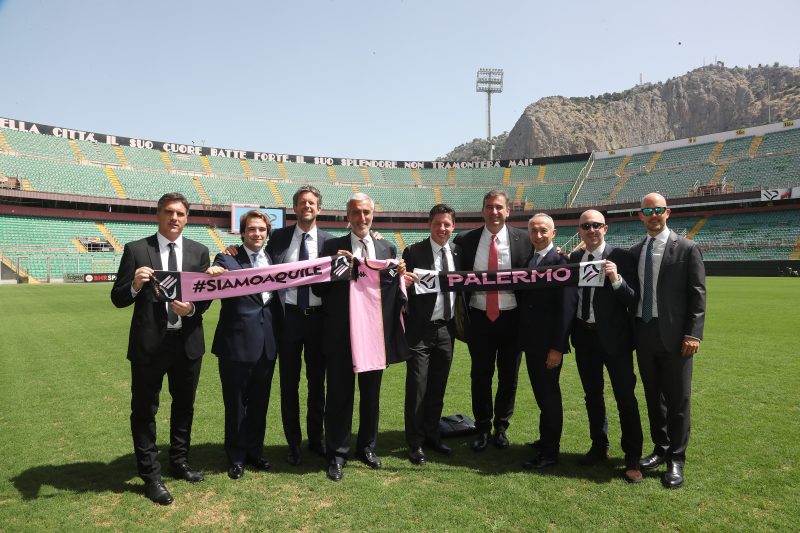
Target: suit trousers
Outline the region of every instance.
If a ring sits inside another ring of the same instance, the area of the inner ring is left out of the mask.
[[[347,461],[350,451],[356,375],[358,380],[359,394],[359,427],[356,449],[360,452],[367,450],[374,451],[376,446],[379,418],[379,399],[383,370],[376,370],[357,374],[353,372],[352,355],[349,350],[340,352],[332,350],[326,354],[327,385],[324,421],[327,452],[330,460],[343,464]]]
[[[242,464],[249,458],[256,459],[262,456],[270,391],[275,366],[275,362],[263,354],[256,362],[231,361],[224,357],[219,357],[219,372],[225,409],[225,433],[224,442],[226,454],[230,464]]]
[[[158,460],[158,449],[156,445],[156,424],[155,419],[159,406],[159,401],[164,375],[167,374],[169,391],[171,396],[170,431],[170,443],[169,456],[171,464],[179,464],[188,461],[195,395],[200,373],[202,358],[191,360],[186,356],[182,333],[167,333],[157,352],[148,361],[131,361],[132,390],[130,422],[138,473],[145,482],[158,481],[161,477],[161,466]]]
[[[526,364],[529,377],[537,405],[540,411],[539,424],[539,448],[543,455],[549,458],[557,458],[560,450],[560,442],[563,426],[563,415],[562,396],[559,382],[562,365],[551,369],[546,368],[547,350],[531,352],[526,352]]]
[[[286,440],[289,445],[299,445],[302,440],[300,424],[299,390],[302,361],[305,360],[307,388],[307,406],[306,423],[308,442],[320,445],[324,442],[323,428],[325,404],[325,362],[322,350],[322,316],[318,308],[310,308],[307,315],[295,306],[286,305],[283,328],[279,335],[279,365],[281,408],[281,417]]]
[[[440,443],[439,424],[443,409],[445,392],[453,355],[453,339],[447,323],[443,321],[428,322],[422,338],[416,345],[409,347],[411,356],[406,365],[405,404],[405,434],[408,445],[413,448],[422,446],[425,441]]]
[[[691,386],[693,366],[693,357],[684,357],[678,352],[668,351],[661,340],[658,319],[654,318],[650,322],[636,321],[637,354],[638,364],[647,403],[651,437],[654,444],[654,453],[678,462],[684,462],[690,434],[691,394]]]
[[[643,438],[640,415],[635,392],[636,377],[633,370],[633,355],[631,351],[609,353],[604,349],[596,332],[577,322],[572,337],[575,350],[576,363],[583,387],[593,449],[606,449],[609,445],[606,411],[604,397],[604,365],[608,372],[619,414],[621,434],[621,447],[625,455],[626,466],[636,466],[642,454]]]
[[[471,388],[473,413],[478,431],[489,432],[492,426],[492,413],[494,412],[494,426],[496,430],[505,430],[509,425],[509,420],[513,414],[518,380],[518,372],[521,359],[521,351],[517,342],[519,315],[518,309],[502,311],[496,321],[491,322],[483,310],[470,308],[470,329],[468,347],[471,358]],[[498,379],[497,390],[493,407],[492,388],[496,364]]]

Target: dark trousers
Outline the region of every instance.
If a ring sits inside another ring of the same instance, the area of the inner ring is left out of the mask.
[[[521,359],[521,353],[517,340],[519,311],[515,309],[501,312],[497,320],[491,323],[483,310],[470,308],[470,329],[468,346],[471,358],[471,382],[472,406],[477,429],[481,432],[489,432],[492,426],[492,416],[494,412],[494,428],[503,431],[509,426],[509,420],[513,414],[518,380],[518,372]],[[492,388],[495,366],[497,367],[498,385],[493,407]]]
[[[604,398],[604,374],[603,367],[607,368],[619,414],[621,433],[621,447],[625,455],[626,466],[637,466],[642,453],[643,436],[637,399],[634,392],[636,379],[633,369],[633,352],[609,353],[604,349],[596,332],[576,323],[572,338],[578,371],[583,386],[593,449],[608,448],[607,419]]]
[[[271,384],[276,363],[263,355],[255,362],[231,361],[223,357],[219,357],[219,368],[225,412],[225,429],[224,444],[228,461],[232,464],[243,464],[248,458],[257,459],[262,455],[266,426],[266,420]]]
[[[307,388],[307,407],[306,424],[309,443],[322,444],[324,439],[323,427],[325,404],[325,361],[322,352],[322,315],[317,309],[311,308],[307,316],[295,306],[286,305],[285,310],[285,319],[279,338],[279,365],[281,408],[281,417],[286,440],[289,445],[299,445],[302,440],[300,424],[299,390],[302,360],[305,360]]]
[[[156,424],[155,419],[159,406],[159,399],[164,376],[166,373],[171,398],[169,459],[172,464],[184,463],[188,459],[195,395],[200,373],[202,358],[191,360],[185,354],[182,334],[167,334],[157,353],[147,361],[131,361],[131,409],[130,422],[138,473],[145,482],[161,480],[161,466],[158,459],[158,449],[156,445]]]
[[[646,399],[651,438],[654,444],[654,452],[675,461],[684,462],[690,434],[691,383],[692,379],[693,357],[684,357],[678,352],[667,351],[661,339],[657,318],[647,323],[637,320],[636,332],[637,342],[637,359]]]
[[[443,408],[445,392],[453,355],[453,338],[444,320],[436,323],[430,321],[420,342],[408,349],[412,357],[407,361],[406,374],[405,403],[405,434],[408,445],[413,448],[422,446],[425,441],[437,443],[441,440],[438,427]]]
[[[356,375],[358,380],[359,392],[359,427],[356,448],[360,453],[366,450],[374,451],[376,446],[379,418],[379,397],[383,370],[378,370],[354,374],[351,353],[348,349],[340,352],[332,350],[326,354],[327,383],[326,407],[324,416],[325,436],[329,459],[344,464],[349,456],[353,413]]]
[[[526,363],[529,377],[537,405],[540,411],[539,424],[539,449],[546,457],[557,458],[560,448],[560,441],[563,425],[563,415],[562,398],[559,380],[562,365],[552,369],[546,367],[547,349],[535,351],[526,352]]]

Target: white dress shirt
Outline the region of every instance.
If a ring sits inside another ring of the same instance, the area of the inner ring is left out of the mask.
[[[363,258],[363,247],[359,238],[355,234],[351,232],[350,237],[353,256],[357,258]],[[376,254],[373,240],[369,232],[363,239],[367,246],[368,255],[367,256],[368,259],[376,259]]]
[[[455,269],[451,250],[449,246],[449,242],[442,247],[431,238],[429,240],[433,254],[434,262],[434,269],[438,272],[442,270],[442,255],[441,250],[444,249],[449,271],[454,271]],[[435,304],[431,318],[432,321],[444,319],[444,300],[443,295],[440,291],[437,295]],[[455,311],[454,306],[456,293],[452,292],[450,300],[451,310],[451,317],[455,316]]]
[[[489,249],[492,233],[484,226],[478,245],[474,261],[473,269],[477,271],[483,271],[488,270]],[[504,225],[502,229],[497,233],[498,261],[498,270],[507,269],[511,268],[510,244],[508,228]],[[499,307],[500,311],[513,309],[517,307],[517,303],[513,291],[497,291],[499,296]],[[471,307],[482,310],[486,310],[486,293],[482,291],[477,291],[472,294],[470,302]]]
[[[589,262],[588,256],[593,255],[593,261],[601,260],[606,246],[605,240],[592,252],[585,250],[580,262]],[[577,315],[579,319],[583,319],[582,313],[583,297],[584,292],[581,288],[578,293]],[[595,323],[595,319],[593,305],[589,305],[589,316],[588,323]],[[590,298],[593,300],[595,288],[591,286],[590,290]]]
[[[659,234],[654,237],[648,236],[645,242],[638,260],[638,271],[640,283],[640,297],[637,309],[636,316],[641,318],[642,314],[642,300],[644,293],[644,277],[647,248],[651,239],[655,239],[653,246],[652,268],[653,272],[652,303],[652,318],[658,318],[657,293],[656,288],[662,260],[670,232],[669,228],[665,227]]]
[[[285,256],[285,263],[299,261],[299,252],[302,239],[303,231],[297,224]],[[309,260],[318,258],[317,226],[315,226],[307,232],[306,243]],[[285,289],[285,304],[297,305],[297,288]],[[313,291],[309,290],[309,306],[316,307],[321,305],[321,300],[318,296],[314,295]]]
[[[263,248],[257,252],[244,246],[243,247],[251,261],[253,268],[262,268],[271,265],[269,259],[265,253]],[[272,292],[269,291],[261,292],[263,304],[267,304],[272,296]],[[255,262],[252,258],[255,253],[256,257]]]

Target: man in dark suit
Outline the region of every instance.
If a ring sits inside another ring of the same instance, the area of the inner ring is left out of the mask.
[[[454,306],[456,293],[445,293],[415,294],[413,283],[408,290],[409,301],[406,319],[406,336],[411,356],[407,363],[405,402],[405,435],[409,448],[408,452],[409,460],[414,464],[424,464],[426,460],[423,445],[445,455],[452,455],[452,449],[441,441],[438,426],[442,412],[445,392],[453,355],[454,337]],[[453,271],[461,268],[459,247],[448,243],[455,226],[455,210],[444,204],[437,204],[430,210],[428,223],[431,231],[430,237],[408,247],[402,252],[408,271],[416,268],[439,271],[446,270]],[[418,276],[409,271],[406,276],[411,281],[416,281]]]
[[[191,482],[203,481],[203,476],[188,465],[188,458],[195,394],[200,373],[201,359],[205,349],[201,315],[209,307],[209,302],[184,302],[175,300],[168,304],[158,300],[151,281],[155,270],[203,272],[209,267],[209,252],[205,246],[181,236],[188,217],[189,202],[179,193],[167,193],[160,198],[157,205],[158,232],[153,236],[126,244],[111,295],[112,302],[118,309],[134,304],[127,355],[131,363],[131,412],[130,421],[138,472],[145,483],[145,493],[152,501],[164,505],[172,504],[173,498],[162,482],[156,442],[156,416],[164,374],[168,377],[169,389],[172,400],[170,420],[170,463],[175,477]]]
[[[506,433],[514,408],[521,352],[518,343],[519,312],[514,291],[469,292],[465,295],[469,303],[469,317],[468,346],[471,358],[471,388],[473,413],[480,436],[471,444],[474,451],[484,451],[492,439],[497,448],[503,449],[509,447],[509,442]],[[462,249],[462,266],[468,270],[494,270],[525,266],[531,252],[531,243],[525,231],[505,224],[510,212],[508,193],[501,190],[491,190],[483,197],[482,211],[484,226],[458,234],[453,242]],[[492,383],[496,365],[498,375],[498,387],[493,406],[492,395]],[[490,432],[493,424],[495,432],[493,438]]]
[[[225,413],[225,449],[229,464],[228,475],[232,480],[243,477],[245,463],[252,465],[255,469],[265,471],[271,467],[270,463],[262,457],[268,404],[277,351],[272,315],[279,315],[281,310],[273,293],[265,292],[245,296],[226,298],[221,301],[221,309],[212,347],[212,351],[218,358]],[[241,216],[240,229],[243,244],[235,256],[219,253],[207,273],[214,275],[229,271],[269,266],[272,262],[264,248],[271,226],[268,216],[259,210],[250,210]]]
[[[667,469],[662,479],[663,485],[668,488],[679,488],[684,483],[684,468],[690,429],[690,405],[693,355],[698,351],[703,335],[706,302],[705,271],[701,252],[696,243],[675,234],[665,224],[671,212],[664,197],[654,192],[644,197],[639,216],[647,228],[648,236],[630,251],[638,259],[641,299],[636,309],[636,344],[638,364],[647,403],[651,437],[654,443],[654,452],[642,460],[642,469],[651,470],[666,462]]]
[[[329,462],[327,474],[331,480],[341,481],[350,450],[355,381],[350,340],[350,326],[349,283],[340,282],[319,284],[313,287],[313,292],[322,298],[323,338],[323,353],[325,358],[327,377],[327,390],[324,420],[326,445]],[[375,239],[370,233],[374,211],[374,201],[364,193],[354,193],[347,202],[347,216],[352,232],[342,237],[327,240],[320,256],[332,256],[342,251],[359,258],[388,259],[396,257],[396,248],[384,240]],[[360,401],[359,410],[360,421],[356,447],[356,456],[373,469],[382,468],[382,462],[375,452],[379,415],[379,399],[382,370],[358,373]]]
[[[563,354],[569,352],[568,336],[575,316],[577,293],[575,286],[557,289],[520,291],[518,295],[520,314],[519,339],[525,353],[528,373],[536,401],[540,410],[539,425],[540,439],[534,444],[537,452],[533,458],[522,465],[528,469],[540,469],[557,464],[558,460],[563,423],[562,395],[559,382]],[[533,247],[533,253],[526,267],[533,268],[567,264],[567,258],[559,254],[552,242],[557,232],[552,218],[546,214],[540,213],[534,215],[528,222],[528,234]]]
[[[572,332],[572,344],[575,349],[577,367],[584,391],[592,446],[580,461],[583,465],[592,465],[608,459],[609,444],[604,396],[604,366],[608,372],[619,413],[621,433],[621,446],[625,456],[624,479],[630,483],[639,483],[642,479],[639,463],[642,451],[643,437],[637,399],[634,392],[636,379],[633,369],[633,337],[632,310],[636,307],[638,283],[633,258],[627,250],[612,247],[603,240],[608,228],[602,214],[595,210],[588,210],[580,215],[578,230],[585,249],[574,251],[570,256],[570,263],[604,260],[605,281],[603,287],[583,287],[578,292],[577,315]]]
[[[302,359],[305,359],[307,383],[308,387],[306,424],[309,449],[325,457],[323,422],[325,403],[325,363],[322,351],[322,333],[321,300],[306,287],[278,291],[279,297],[284,310],[283,319],[278,331],[279,347],[279,367],[281,398],[281,412],[284,431],[288,445],[288,463],[298,466],[302,461],[300,446],[302,439],[300,424],[299,389]],[[310,185],[303,185],[293,195],[293,208],[297,218],[297,224],[275,230],[270,237],[267,250],[276,264],[319,258],[321,254],[324,243],[334,236],[316,227],[316,220],[322,205],[322,197],[318,189]]]

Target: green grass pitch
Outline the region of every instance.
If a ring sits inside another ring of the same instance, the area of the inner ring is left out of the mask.
[[[543,473],[527,473],[520,465],[532,455],[524,443],[536,438],[538,414],[523,361],[515,413],[509,432],[512,448],[473,454],[468,438],[452,440],[456,453],[451,459],[431,455],[423,468],[406,461],[403,433],[404,365],[393,366],[384,373],[378,453],[384,458],[384,469],[375,472],[352,460],[341,484],[326,480],[323,460],[307,453],[302,467],[289,467],[280,420],[276,371],[268,419],[266,454],[274,469],[266,473],[249,472],[239,481],[228,480],[223,449],[223,409],[215,356],[206,353],[196,403],[191,463],[206,474],[206,482],[194,485],[164,477],[176,501],[169,507],[156,506],[143,496],[142,483],[136,475],[129,428],[129,367],[125,355],[131,309],[116,310],[109,300],[110,285],[0,286],[0,531],[266,530],[385,531],[796,530],[800,521],[800,355],[797,347],[800,280],[790,279],[710,278],[705,340],[695,361],[693,392],[693,423],[684,488],[671,491],[662,488],[657,475],[646,475],[643,484],[629,486],[621,478],[622,461],[616,408],[607,386],[612,461],[598,467],[580,467],[575,461],[589,446],[587,421],[574,359],[567,354],[561,380],[566,414],[560,465]],[[469,359],[465,346],[458,343],[444,412],[471,414],[469,392]],[[167,442],[169,396],[164,389],[158,423],[163,461]],[[204,316],[209,347],[220,305],[216,302]],[[637,385],[648,453],[650,444],[641,385]]]

